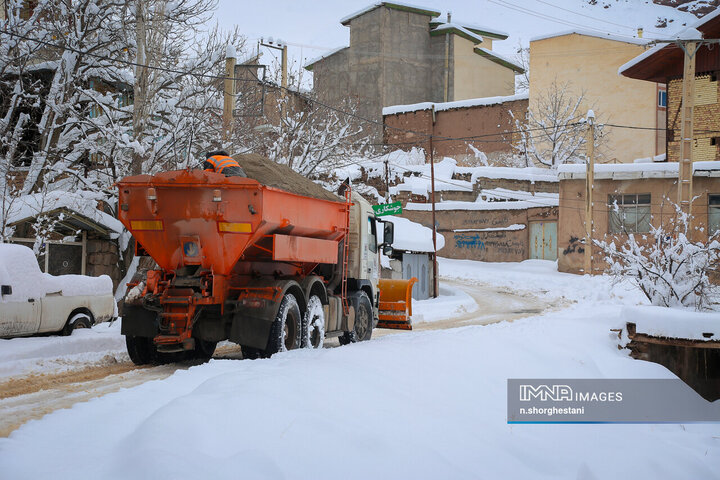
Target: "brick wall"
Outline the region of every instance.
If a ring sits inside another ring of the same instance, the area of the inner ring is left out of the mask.
[[[694,132],[693,161],[705,161],[720,160],[719,148],[720,144],[720,106],[718,101],[719,85],[716,76],[710,74],[696,75],[694,114]],[[679,161],[680,149],[682,89],[682,78],[671,79],[668,85],[668,161]]]
[[[469,145],[486,154],[491,161],[498,162],[505,155],[512,153],[511,145],[519,140],[519,134],[515,133],[507,134],[503,132],[516,131],[515,118],[524,120],[528,105],[528,100],[516,100],[493,105],[460,108],[436,112],[436,121],[434,129],[434,136],[455,138],[478,137],[474,139],[446,141],[438,137],[434,142],[434,151],[437,156],[447,156],[455,158],[462,164],[475,165],[473,151]],[[429,143],[427,137],[431,129],[432,118],[430,109],[384,116],[385,131],[384,142],[389,145],[395,145],[404,150],[414,147],[424,148],[429,153]],[[396,130],[392,127],[413,131],[418,133]]]

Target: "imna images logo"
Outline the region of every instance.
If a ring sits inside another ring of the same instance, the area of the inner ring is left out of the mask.
[[[573,391],[571,387],[567,385],[551,385],[541,384],[536,386],[523,384],[519,386],[520,396],[520,401],[530,401],[534,399],[537,399],[541,401],[573,401]]]

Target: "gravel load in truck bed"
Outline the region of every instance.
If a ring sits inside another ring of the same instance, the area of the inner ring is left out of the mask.
[[[286,166],[278,164],[269,159],[257,154],[234,155],[233,156],[244,170],[249,178],[254,179],[265,185],[278,188],[286,191],[314,198],[342,202],[342,198],[323,188],[323,187]]]

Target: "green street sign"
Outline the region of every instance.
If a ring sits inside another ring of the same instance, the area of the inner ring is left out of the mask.
[[[378,216],[396,215],[402,213],[402,206],[400,201],[395,202],[387,204],[377,205],[372,206],[375,213]]]

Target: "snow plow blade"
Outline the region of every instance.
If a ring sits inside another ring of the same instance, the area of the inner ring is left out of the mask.
[[[412,330],[411,318],[412,314],[412,289],[415,282],[417,282],[417,278],[414,277],[409,280],[401,280],[379,279],[379,321],[376,328],[408,330]]]

